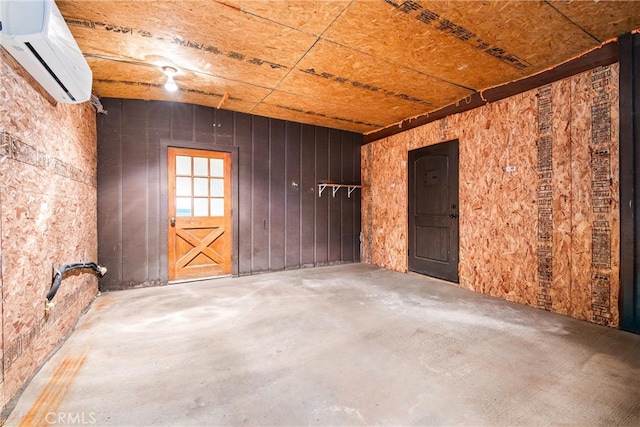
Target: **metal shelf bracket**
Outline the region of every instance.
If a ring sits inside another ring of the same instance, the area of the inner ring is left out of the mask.
[[[324,190],[328,187],[332,187],[332,196],[335,197],[338,191],[342,187],[346,187],[348,191],[348,197],[350,198],[352,194],[356,188],[361,188],[363,185],[355,184],[344,184],[322,183],[318,183],[318,196],[321,197]]]

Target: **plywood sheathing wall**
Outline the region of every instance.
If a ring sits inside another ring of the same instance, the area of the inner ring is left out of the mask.
[[[618,324],[619,215],[618,196],[618,64],[600,68],[393,136],[365,146],[362,151],[363,198],[362,202],[363,260],[401,272],[407,272],[407,154],[409,150],[457,138],[460,142],[460,287],[615,328]],[[515,172],[506,172],[506,166],[515,166]]]
[[[73,106],[59,104],[54,106],[33,87],[22,69],[0,47],[0,74],[3,78],[0,90],[0,251],[2,258],[1,290],[2,294],[2,372],[0,392],[0,404],[3,408],[73,326],[97,292],[97,280],[92,274],[66,275],[54,300],[55,306],[49,317],[45,319],[44,300],[52,282],[52,266],[84,260],[97,260],[96,201],[96,141],[95,110],[89,103]]]

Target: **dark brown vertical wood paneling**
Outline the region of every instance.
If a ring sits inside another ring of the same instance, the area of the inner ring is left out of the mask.
[[[166,189],[166,182],[162,181],[162,173],[166,168],[166,163],[160,160],[164,158],[160,150],[162,140],[170,139],[171,135],[170,127],[172,111],[172,102],[149,102],[147,106],[147,115],[148,129],[147,134],[148,146],[147,150],[149,158],[149,184],[148,188],[149,198],[148,236],[149,240],[149,267],[150,275],[148,281],[152,284],[158,282],[166,283],[167,279],[167,266],[166,213],[167,194],[161,190]],[[153,211],[158,211],[155,217]]]
[[[271,120],[269,164],[270,174],[269,220],[269,270],[281,270],[285,268],[285,195],[286,159],[285,155],[286,141],[285,122],[280,120]]]
[[[299,123],[287,122],[286,127],[286,180],[285,184],[286,192],[286,208],[285,212],[286,230],[286,239],[285,243],[286,253],[285,267],[289,268],[297,268],[300,266],[301,244],[300,236],[301,219],[300,215],[301,197],[301,152],[300,148],[301,128]]]
[[[239,232],[238,270],[239,274],[247,274],[251,273],[252,248],[253,244],[252,237],[252,160],[252,117],[248,115],[238,114],[235,121],[235,144],[238,148],[239,188],[238,214]]]
[[[353,238],[359,234],[360,196],[347,198],[347,189],[341,189],[333,199],[330,188],[319,199],[316,185],[321,181],[354,182],[349,176],[359,176],[359,147],[361,136],[345,132],[203,107],[166,102],[124,101],[104,99],[103,104],[111,113],[99,119],[99,188],[98,192],[99,256],[110,272],[101,282],[101,288],[107,290],[167,283],[167,146],[228,151],[233,153],[234,193],[234,274],[247,274],[354,260],[357,252]]]
[[[167,197],[166,190],[166,177],[162,180],[163,173],[166,169],[166,164],[162,161],[163,157],[160,146],[162,140],[170,139],[170,130],[166,126],[165,129],[149,129],[147,134],[148,144],[147,152],[149,157],[148,162],[149,171],[148,175],[149,181],[148,187],[149,199],[149,247],[149,260],[150,282],[167,282],[167,240],[163,237],[166,233],[167,222],[166,213]],[[149,110],[149,118],[151,122],[152,111]],[[152,245],[157,245],[156,249]]]
[[[232,195],[232,228],[233,232],[232,243],[232,275],[239,275],[239,248],[240,248],[238,212],[239,212],[239,185],[238,148],[229,145],[229,148],[232,153],[232,164],[231,169],[232,183],[232,187],[231,191]]]
[[[329,247],[329,198],[331,198],[331,189],[326,189],[322,196],[317,198],[316,203],[316,221],[315,228],[316,232],[315,249],[315,260],[316,264],[324,265],[328,263]],[[316,188],[319,181],[325,182],[329,180],[329,159],[328,155],[329,147],[329,129],[325,128],[316,128],[316,160],[315,164],[316,178]]]
[[[137,100],[124,100],[121,105],[122,111],[122,131],[128,130],[134,128],[144,129],[148,126],[147,119],[147,104],[145,101]]]
[[[626,330],[640,333],[640,240],[639,236],[640,222],[640,88],[640,34],[625,34],[619,38],[620,75],[619,73],[620,93],[619,105],[620,109],[620,172],[620,223],[621,231],[620,252],[621,256],[620,275],[620,328]]]
[[[270,180],[269,153],[270,125],[269,119],[263,117],[253,116],[253,154],[252,211],[253,215],[252,222],[252,271],[257,272],[268,271],[269,267],[269,195]]]
[[[164,130],[168,138],[170,135],[170,128],[172,109],[172,102],[151,102],[146,105],[147,114],[146,118],[149,130],[150,129]],[[138,107],[142,109],[142,106]]]
[[[352,261],[354,258],[354,211],[354,200],[351,198],[359,197],[360,193],[355,191],[349,198],[348,189],[341,189],[341,195],[343,200],[341,216],[341,255],[340,259],[343,261]],[[354,162],[353,155],[354,139],[352,134],[344,132],[340,134],[342,138],[341,153],[341,164],[342,182],[349,183],[354,183]]]
[[[315,264],[315,224],[316,210],[315,205],[316,201],[317,189],[315,174],[315,127],[303,124],[301,127],[301,182],[300,186],[301,192],[301,262],[303,266],[311,266]]]
[[[104,98],[102,104],[107,114],[99,114],[98,116],[97,124],[98,132],[100,132],[102,128],[111,128],[120,132],[124,124],[123,119],[123,100],[118,99]]]
[[[342,204],[343,198],[346,198],[346,189],[342,188],[337,192],[335,197],[327,195],[329,205],[328,222],[328,261],[334,263],[341,260],[341,238],[342,232],[341,228],[342,218]],[[329,182],[338,183],[344,182],[342,176],[342,166],[341,162],[342,154],[342,143],[341,139],[342,133],[340,130],[329,130],[329,142],[328,146],[329,150],[329,173],[328,178]]]
[[[212,144],[214,141],[215,128],[216,126],[213,109],[206,107],[195,105],[193,110],[194,118],[194,141],[207,144]]]
[[[354,192],[355,197],[354,198],[354,233],[355,237],[354,252],[354,261],[361,261],[361,245],[360,236],[362,220],[361,215],[361,197],[362,191],[359,189]],[[354,137],[354,151],[353,156],[354,166],[354,177],[353,182],[358,183],[362,183],[361,176],[361,148],[364,141],[364,136],[357,133]]]
[[[630,322],[625,321],[624,329],[640,333],[640,230],[640,171],[638,170],[640,167],[640,33],[635,32],[632,36],[633,40],[633,87],[632,91],[633,103],[633,136],[634,158],[634,191],[635,199],[633,203],[636,212],[634,217],[635,221],[634,245],[635,263],[635,277],[633,295],[634,295],[633,306],[633,326],[630,326]]]
[[[172,103],[171,132],[172,138],[173,140],[192,141],[194,136],[194,106],[189,104],[176,103]]]
[[[148,250],[147,222],[148,214],[148,201],[147,186],[148,180],[146,160],[147,154],[146,128],[130,128],[124,130],[122,136],[122,172],[123,182],[128,183],[122,187],[122,211],[123,255],[122,259],[123,279],[123,286],[144,283],[148,280],[147,270]]]
[[[234,120],[234,113],[230,111],[226,110],[215,110],[215,120],[214,124],[215,136],[215,143],[219,145],[233,145]]]
[[[98,115],[98,140],[103,142],[98,144],[98,180],[99,190],[97,194],[98,214],[98,260],[99,264],[107,267],[109,273],[99,280],[100,290],[118,289],[122,281],[122,229],[121,158],[122,102],[117,100],[111,100],[103,103],[104,108],[109,112],[109,116]]]

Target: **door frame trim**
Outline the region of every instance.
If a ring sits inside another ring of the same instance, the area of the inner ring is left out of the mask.
[[[160,260],[160,269],[161,279],[163,283],[168,283],[168,220],[167,222],[168,215],[168,147],[217,152],[225,152],[231,154],[231,175],[232,211],[231,215],[232,225],[232,247],[231,251],[232,259],[231,276],[238,276],[239,243],[238,237],[239,227],[238,213],[239,191],[239,177],[238,158],[239,148],[234,146],[180,140],[160,139],[159,150],[160,148],[160,183],[159,181],[160,195],[159,199],[160,227],[159,233],[160,245],[159,250],[161,255]]]

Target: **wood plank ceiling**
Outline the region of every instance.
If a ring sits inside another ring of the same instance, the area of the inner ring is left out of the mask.
[[[97,96],[186,102],[363,133],[367,133],[466,99],[475,92],[533,75],[582,54],[623,33],[640,28],[640,1],[541,1],[295,0],[212,0],[183,1],[173,0],[97,1],[76,0],[56,2],[94,73],[94,92]],[[162,66],[176,67],[178,91],[171,93],[162,88],[166,80]]]

